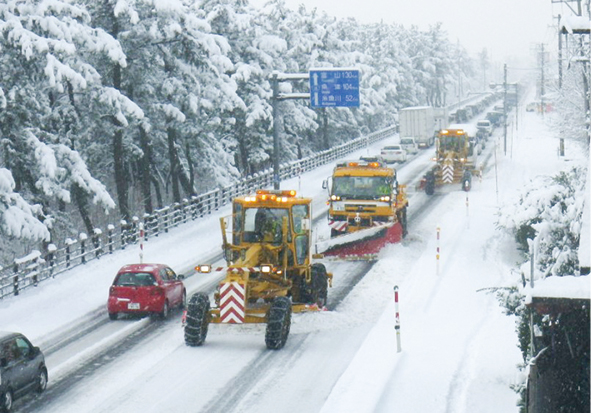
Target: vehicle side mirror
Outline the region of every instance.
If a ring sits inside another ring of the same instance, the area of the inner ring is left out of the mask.
[[[311,229],[310,226],[310,219],[306,218],[301,220],[301,224],[302,230],[306,231]]]
[[[183,274],[177,274],[177,278],[180,280],[181,280],[185,279],[185,275]]]
[[[32,359],[33,359],[38,356],[41,352],[40,348],[35,346],[35,347],[32,348],[30,353],[29,354],[29,358]]]
[[[328,182],[327,180],[323,180],[322,184],[322,188],[325,189],[329,188],[328,187]]]

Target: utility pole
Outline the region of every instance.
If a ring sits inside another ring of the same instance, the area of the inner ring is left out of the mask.
[[[562,89],[562,75],[563,77],[562,71],[563,67],[562,60],[562,32],[560,23],[561,19],[561,15],[559,13],[558,18],[558,71],[559,75],[558,82],[559,89]]]
[[[539,46],[541,46],[540,57],[541,63],[540,61],[541,69],[541,81],[540,90],[541,112],[543,118],[544,116],[545,109],[544,100],[544,96],[545,92],[544,85],[545,81],[544,76],[544,45],[543,43]]]
[[[503,119],[504,127],[504,153],[506,156],[507,150],[507,65],[505,62],[504,67],[504,77],[503,86],[504,94],[503,103],[503,107],[504,121]]]

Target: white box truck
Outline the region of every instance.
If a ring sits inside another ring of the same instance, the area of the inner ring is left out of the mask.
[[[436,116],[436,112],[433,107],[427,106],[422,106],[418,107],[412,107],[404,108],[399,111],[399,134],[400,138],[412,137],[421,149],[434,145],[435,133],[442,127]]]

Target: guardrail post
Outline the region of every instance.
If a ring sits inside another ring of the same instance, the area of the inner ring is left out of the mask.
[[[102,230],[98,228],[93,228],[93,233],[92,240],[95,251],[95,257],[98,259],[102,253],[101,240]]]
[[[58,248],[53,244],[49,244],[47,248],[48,252],[47,256],[47,260],[49,264],[49,276],[54,277],[55,257],[55,252]]]
[[[86,254],[85,248],[85,244],[87,239],[87,234],[85,233],[80,233],[79,237],[80,241],[80,248],[81,260],[82,264],[85,264],[86,262],[86,258],[85,254]]]
[[[108,238],[109,254],[112,254],[113,252],[113,245],[114,241],[113,238],[114,226],[111,224],[109,224],[107,228],[108,234]]]
[[[18,265],[15,261],[13,269],[14,274],[13,279],[13,294],[16,296],[20,295],[19,294],[19,289],[18,270]]]
[[[75,242],[69,238],[66,238],[65,242],[66,244],[66,268],[69,268],[71,264],[71,245]]]
[[[149,234],[151,225],[151,215],[146,213],[145,213],[143,217],[144,219],[143,228],[144,226],[144,238],[147,242]]]
[[[138,227],[139,219],[137,216],[133,216],[132,218],[131,233],[131,238],[133,243],[135,243],[138,239]]]
[[[128,225],[126,220],[121,220],[120,223],[120,227],[121,245],[121,249],[125,249],[127,242],[127,229]]]

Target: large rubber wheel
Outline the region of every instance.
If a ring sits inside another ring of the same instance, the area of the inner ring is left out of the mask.
[[[324,265],[325,264],[317,263],[312,265],[311,269],[312,287],[312,298],[311,302],[318,305],[320,308],[325,307],[327,302],[328,284],[328,277],[326,269]]]
[[[109,313],[109,318],[112,320],[117,320],[118,318],[118,313]]]
[[[398,212],[398,219],[401,225],[403,230],[402,235],[404,237],[408,234],[407,225],[407,209],[405,206],[405,208]]]
[[[39,394],[45,391],[47,387],[48,381],[48,374],[46,369],[45,368],[41,368],[38,373],[36,390]]]
[[[462,178],[462,188],[465,192],[469,192],[471,188],[472,175],[471,174],[469,171],[465,171]]]
[[[12,408],[13,402],[13,398],[12,393],[10,389],[6,388],[0,395],[0,412],[10,412]]]
[[[434,172],[429,172],[429,173],[425,175],[426,180],[425,189],[425,193],[428,195],[433,195],[435,190],[435,177],[433,173]]]
[[[266,345],[268,349],[277,350],[283,348],[287,340],[289,334],[291,321],[291,301],[286,297],[277,297],[273,299],[267,315],[267,325],[265,339]]]
[[[199,292],[193,295],[188,304],[186,318],[186,322],[184,330],[185,342],[187,346],[201,346],[204,342],[207,335],[210,318],[210,304],[208,296],[204,293]]]

